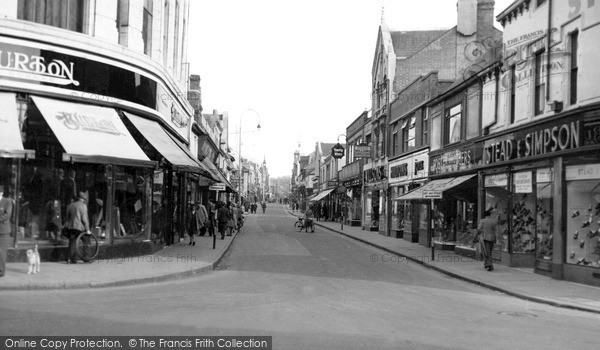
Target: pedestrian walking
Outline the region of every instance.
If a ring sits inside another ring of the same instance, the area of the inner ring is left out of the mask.
[[[198,202],[197,204],[196,202],[197,208],[196,214],[201,225],[199,232],[199,236],[204,236],[209,226],[209,216],[205,206],[200,202]]]
[[[67,206],[66,213],[65,229],[69,240],[69,248],[68,252],[67,263],[73,264],[77,263],[76,241],[78,236],[83,232],[89,233],[83,236],[84,249],[89,246],[90,240],[89,236],[90,232],[88,217],[88,212],[87,203],[88,197],[86,193],[79,191],[77,201],[71,203]]]
[[[8,248],[10,244],[12,232],[12,224],[11,222],[15,208],[14,202],[10,197],[10,188],[8,184],[5,184],[3,190],[2,196],[0,199],[0,277],[4,276],[6,272],[6,264]]]
[[[225,231],[226,231],[229,220],[229,211],[224,202],[219,202],[219,207],[217,210],[217,220],[218,230],[221,236],[222,241],[223,240],[225,236]]]
[[[216,220],[216,203],[211,200],[210,199],[207,207],[208,217],[208,225],[207,230],[209,234],[209,238],[215,234]]]
[[[188,224],[189,245],[195,246],[195,238],[194,240],[195,235],[199,233],[199,229],[201,225],[199,219],[197,215],[197,209],[198,209],[194,204],[190,204],[190,212]]]
[[[233,230],[235,229],[236,225],[234,217],[237,217],[237,209],[235,209],[235,204],[233,203],[229,203],[228,207],[229,213],[229,218],[228,222],[227,227],[229,231],[228,236],[232,236]],[[235,210],[235,215],[234,213]]]
[[[478,227],[478,238],[480,242],[481,246],[482,253],[484,260],[484,266],[486,270],[490,271],[494,270],[492,258],[492,253],[494,245],[496,241],[496,236],[497,222],[491,216],[492,212],[494,209],[493,207],[489,207],[484,213],[484,218],[480,220]]]

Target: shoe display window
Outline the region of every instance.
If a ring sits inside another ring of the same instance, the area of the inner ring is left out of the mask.
[[[600,268],[600,164],[589,164],[587,165],[566,166],[565,177],[567,186],[566,195],[567,199],[566,236],[566,262],[570,264]]]

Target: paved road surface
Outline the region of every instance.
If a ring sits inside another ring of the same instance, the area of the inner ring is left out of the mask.
[[[249,215],[244,228],[218,270],[206,275],[179,281],[119,288],[77,290],[0,292],[0,334],[7,335],[273,335],[274,349],[504,349],[508,348],[549,349],[597,349],[599,342],[600,316],[527,302],[459,281],[412,263],[394,262],[392,255],[318,228],[314,234],[293,232],[294,218],[289,216],[282,206],[270,205],[266,213]]]

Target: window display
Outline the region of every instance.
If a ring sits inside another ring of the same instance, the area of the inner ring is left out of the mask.
[[[404,205],[404,201],[398,201],[392,200],[391,227],[392,230],[403,230]],[[396,198],[404,194],[404,186],[397,186],[392,188],[392,198]]]
[[[600,164],[592,165],[570,166],[566,168],[567,191],[567,226],[566,259],[567,263],[600,268]]]
[[[457,203],[456,223],[457,239],[456,244],[461,246],[474,248],[473,240],[477,232],[477,212],[476,203],[458,200]]]
[[[533,171],[518,172],[513,174],[512,215],[511,229],[512,235],[512,253],[532,253],[535,249],[534,228],[535,230],[536,197],[533,188]]]
[[[496,234],[497,240],[493,250],[499,250],[504,252],[508,252],[509,238],[508,224],[507,220],[508,216],[508,204],[510,199],[511,193],[508,189],[508,178],[507,174],[498,174],[494,175],[487,175],[485,178],[485,200],[484,207],[493,207],[492,217],[497,220]]]
[[[536,172],[536,195],[537,199],[536,210],[536,259],[549,260],[552,260],[553,242],[552,236],[553,208],[553,175],[551,169],[538,169]]]
[[[134,236],[143,236],[146,232],[150,232],[149,199],[151,193],[152,183],[152,170],[131,167],[115,166],[115,170],[114,199],[115,205],[113,218],[114,222],[114,237],[118,238]]]

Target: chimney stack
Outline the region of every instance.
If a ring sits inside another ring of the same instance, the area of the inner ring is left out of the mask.
[[[457,21],[457,31],[461,34],[465,36],[469,36],[474,34],[477,30],[477,0],[458,0],[457,7],[458,14]]]

